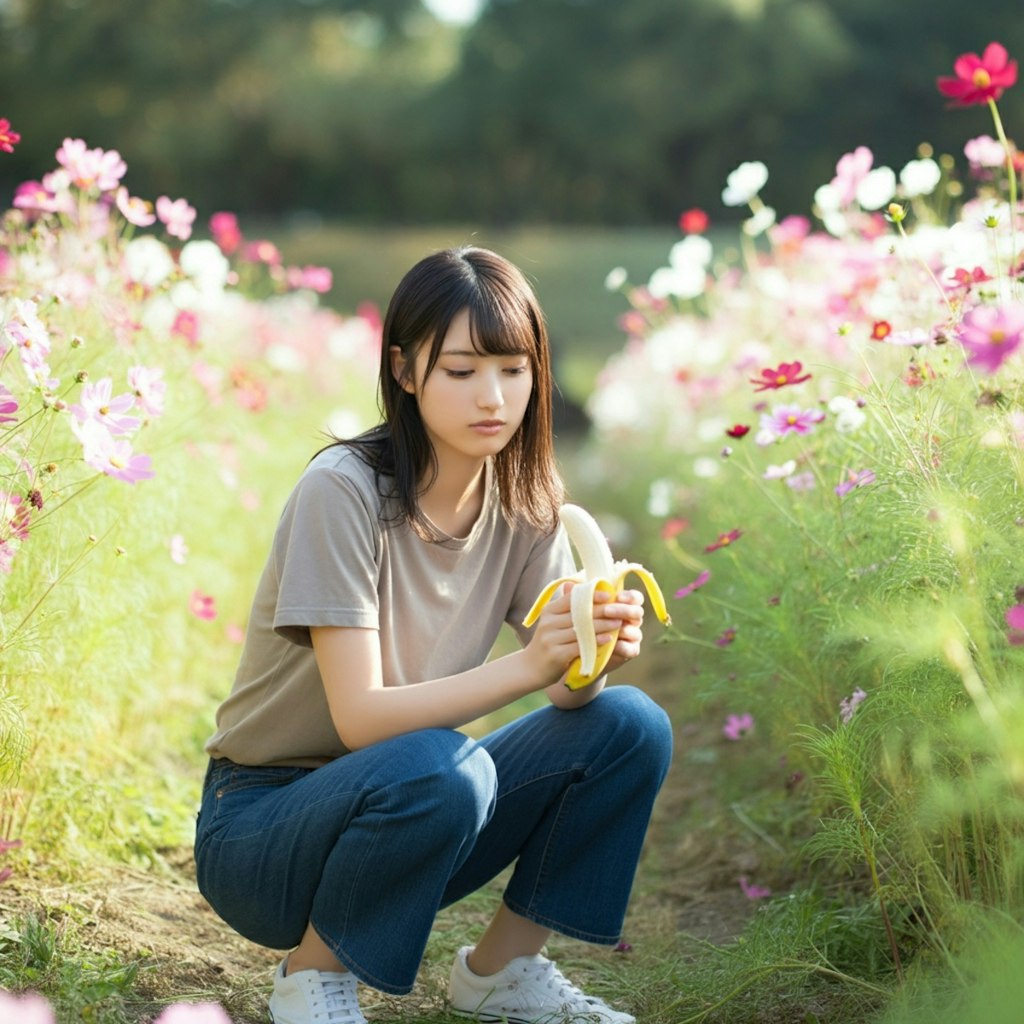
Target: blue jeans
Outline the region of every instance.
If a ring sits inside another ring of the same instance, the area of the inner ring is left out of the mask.
[[[480,888],[515,861],[503,901],[515,912],[565,936],[611,945],[618,940],[651,809],[671,760],[671,729],[666,713],[637,688],[616,685],[579,710],[539,709],[476,741],[454,730],[428,729],[392,738],[346,755],[316,769],[241,766],[225,759],[210,762],[194,845],[199,888],[217,913],[240,934],[259,944],[280,950],[295,947],[310,922],[337,958],[362,981],[387,993],[404,994],[411,990],[437,910]]]

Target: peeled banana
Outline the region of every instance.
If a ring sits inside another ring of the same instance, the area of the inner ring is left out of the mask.
[[[574,583],[570,598],[572,620],[581,652],[570,667],[565,682],[570,689],[579,689],[595,681],[603,673],[614,649],[618,634],[617,629],[608,642],[598,647],[594,622],[594,595],[598,589],[615,596],[620,591],[626,577],[632,572],[641,578],[651,600],[653,610],[659,621],[666,625],[671,621],[662,592],[652,573],[639,563],[614,560],[608,543],[594,518],[578,505],[566,504],[559,509],[559,518],[580,558],[582,569],[574,575],[557,579],[548,584],[539,595],[522,623],[528,627],[536,621],[544,607],[567,581]]]

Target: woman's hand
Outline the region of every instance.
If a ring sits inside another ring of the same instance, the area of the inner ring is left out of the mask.
[[[599,590],[595,594],[594,614],[598,646],[610,640],[617,626],[619,633],[606,671],[611,672],[637,656],[640,652],[643,637],[644,599],[642,592],[635,590],[625,590],[614,596]]]
[[[567,582],[558,596],[551,599],[541,612],[525,651],[530,658],[538,679],[545,680],[544,686],[559,682],[575,658],[579,656],[579,647],[572,621],[570,597],[573,584]]]

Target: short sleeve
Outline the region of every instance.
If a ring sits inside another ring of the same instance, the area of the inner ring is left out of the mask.
[[[377,590],[380,562],[381,538],[377,512],[350,479],[333,467],[313,467],[301,477],[287,503],[276,532],[272,552],[272,563],[277,579],[277,597],[273,620],[274,630],[285,639],[311,647],[310,626],[346,626],[379,629],[379,600]]]
[[[520,577],[506,622],[516,631],[524,646],[533,631],[523,626],[522,622],[543,589],[554,579],[575,575],[577,571],[567,534],[560,524],[555,531],[539,539],[533,548]]]

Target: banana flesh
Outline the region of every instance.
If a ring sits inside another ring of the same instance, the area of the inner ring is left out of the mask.
[[[559,509],[559,517],[583,567],[576,574],[554,580],[545,587],[523,621],[524,626],[530,626],[536,621],[546,604],[557,594],[564,583],[574,583],[570,598],[572,621],[580,648],[580,656],[573,661],[566,676],[566,685],[574,691],[595,681],[604,671],[615,647],[618,629],[607,643],[598,646],[594,621],[594,595],[599,590],[615,595],[620,591],[627,576],[632,572],[641,579],[651,600],[652,608],[659,621],[666,625],[671,621],[662,591],[652,573],[639,563],[614,560],[608,543],[594,518],[583,508],[567,503]]]

